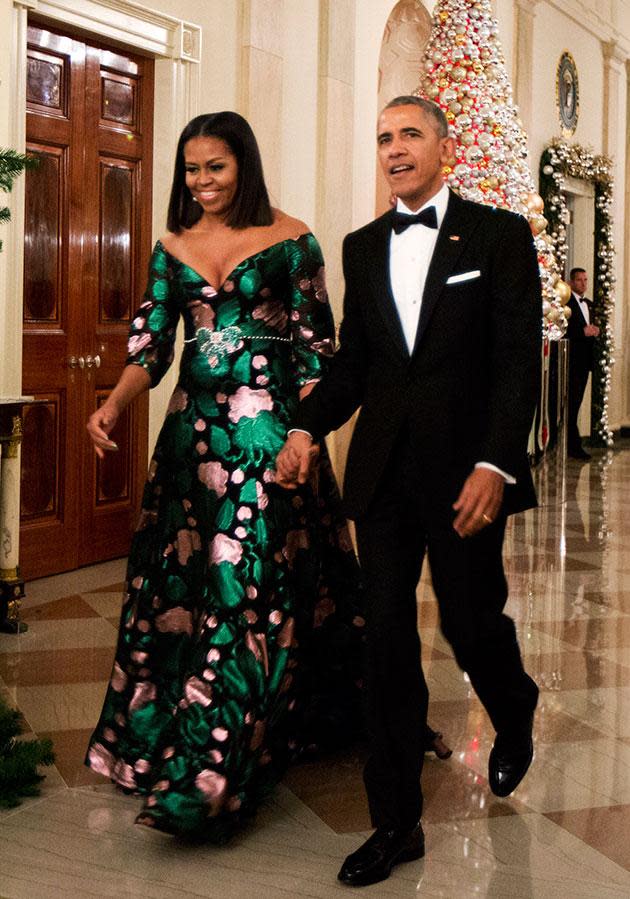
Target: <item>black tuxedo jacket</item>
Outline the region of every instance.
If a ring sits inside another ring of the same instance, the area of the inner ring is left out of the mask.
[[[426,280],[414,352],[408,353],[390,286],[389,271],[391,211],[344,239],[343,264],[346,287],[339,348],[325,377],[299,406],[294,426],[306,429],[318,439],[341,426],[361,405],[348,456],[344,486],[344,509],[351,519],[360,517],[367,508],[402,428],[406,428],[424,484],[431,514],[450,521],[454,515],[451,506],[476,462],[486,461],[517,478],[516,486],[506,486],[504,508],[508,514],[537,504],[526,454],[528,438],[538,397],[541,362],[541,294],[537,257],[527,220],[509,212],[468,202],[451,193]]]
[[[595,338],[586,336],[583,329],[587,324],[579,304],[573,292],[568,304],[572,311],[568,324],[566,336],[570,341],[570,348],[569,365],[572,372],[584,374],[592,370],[593,366]]]

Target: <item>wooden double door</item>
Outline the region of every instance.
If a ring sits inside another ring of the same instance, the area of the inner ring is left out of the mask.
[[[24,266],[23,351],[23,393],[34,395],[37,402],[25,410],[22,458],[21,509],[21,570],[27,579],[66,570],[126,554],[138,507],[139,493],[146,469],[148,404],[146,397],[123,415],[112,435],[120,449],[99,462],[88,439],[85,426],[90,413],[106,399],[125,362],[127,329],[142,292],[150,248],[153,75],[153,60],[137,57],[31,21],[28,32],[27,87],[27,149],[40,163],[27,173]]]

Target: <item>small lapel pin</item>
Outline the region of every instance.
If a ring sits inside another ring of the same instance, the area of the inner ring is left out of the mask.
[[[452,241],[458,241],[460,240],[460,236],[458,235],[450,235],[449,238]]]

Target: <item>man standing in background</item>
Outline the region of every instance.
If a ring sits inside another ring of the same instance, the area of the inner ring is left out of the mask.
[[[592,301],[585,297],[587,286],[587,273],[583,268],[575,267],[570,270],[570,284],[572,295],[568,305],[572,312],[569,322],[566,336],[570,343],[569,366],[568,431],[568,456],[585,461],[590,459],[590,454],[583,449],[578,427],[578,417],[589,375],[593,368],[595,338],[599,337],[599,328],[591,322]]]

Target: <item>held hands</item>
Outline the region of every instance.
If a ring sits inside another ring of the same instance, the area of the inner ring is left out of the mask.
[[[586,337],[598,337],[600,332],[599,327],[593,324],[589,324],[584,326],[584,333]]]
[[[105,451],[114,451],[118,449],[117,444],[108,437],[115,426],[119,416],[119,411],[113,403],[106,402],[90,416],[87,425],[87,431],[93,443],[98,457],[102,459],[105,457]]]
[[[276,482],[279,486],[289,489],[296,489],[298,485],[304,484],[310,477],[319,454],[319,446],[313,443],[312,439],[308,434],[301,432],[294,432],[289,435],[283,448],[278,455],[276,461]]]
[[[458,513],[453,523],[454,528],[460,537],[468,537],[475,534],[495,520],[500,510],[503,498],[504,486],[504,478],[496,472],[486,468],[475,468],[465,482],[457,500],[452,507]]]

